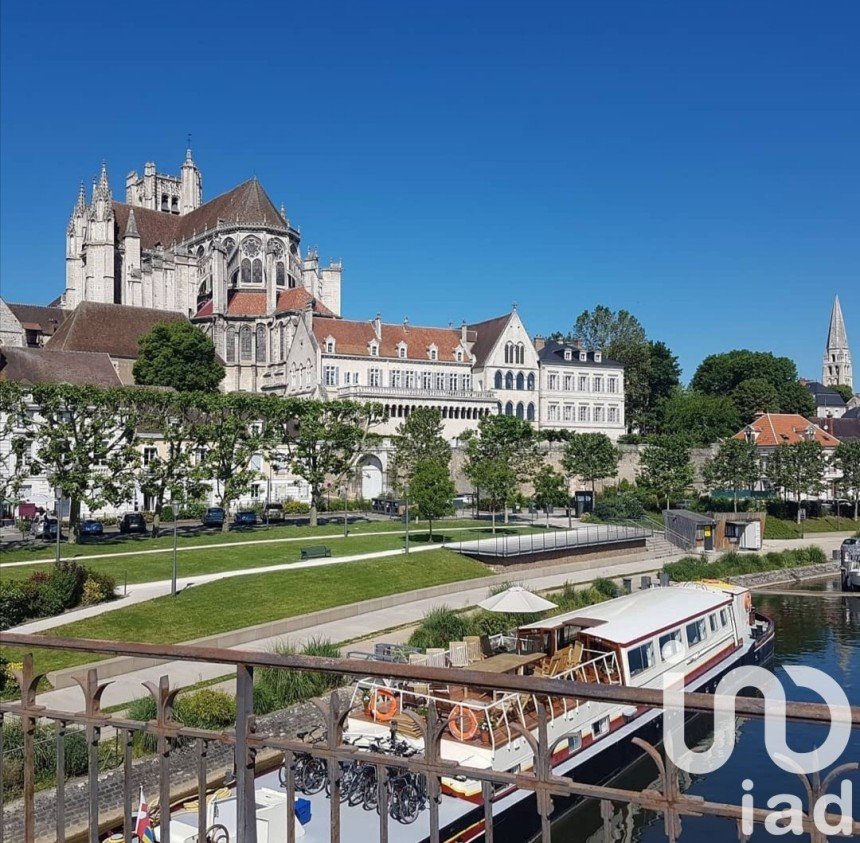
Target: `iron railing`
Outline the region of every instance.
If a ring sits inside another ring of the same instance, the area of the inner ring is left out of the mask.
[[[338,843],[342,838],[340,787],[341,763],[360,760],[377,766],[380,789],[379,840],[388,843],[390,828],[385,783],[392,770],[408,770],[427,778],[430,843],[440,843],[440,778],[463,774],[482,783],[484,840],[494,843],[494,788],[501,786],[528,790],[535,795],[542,843],[549,843],[554,798],[582,797],[600,802],[605,841],[612,840],[613,803],[635,805],[663,815],[667,839],[673,843],[682,835],[681,817],[721,817],[736,823],[741,841],[749,839],[741,830],[742,816],[762,824],[771,812],[685,795],[679,784],[679,770],[652,745],[638,738],[632,738],[653,760],[658,772],[658,786],[637,790],[589,784],[554,774],[547,734],[548,714],[539,697],[560,697],[577,704],[590,701],[653,709],[663,707],[661,690],[525,676],[397,663],[324,658],[184,645],[170,645],[60,638],[2,633],[0,644],[27,648],[76,651],[91,654],[224,664],[236,669],[236,718],[234,728],[222,732],[185,727],[173,720],[173,704],[179,689],[171,687],[168,675],[146,686],[158,706],[155,721],[139,722],[111,715],[101,710],[101,697],[108,683],[99,682],[97,668],[88,668],[78,680],[83,694],[83,711],[54,710],[38,704],[37,691],[41,677],[35,673],[32,655],[26,655],[17,677],[21,690],[21,700],[0,702],[0,728],[5,717],[19,717],[24,731],[23,838],[26,843],[36,840],[34,753],[34,731],[39,720],[57,723],[56,840],[66,843],[63,737],[70,725],[84,726],[87,738],[89,806],[87,840],[98,843],[100,832],[99,799],[99,746],[104,729],[117,730],[122,739],[125,788],[116,812],[125,842],[132,841],[132,736],[138,732],[156,737],[160,806],[171,806],[171,753],[180,738],[197,746],[198,840],[206,840],[207,751],[218,744],[233,748],[237,813],[236,838],[243,843],[257,843],[255,779],[257,755],[273,749],[284,761],[288,843],[296,841],[294,759],[304,752],[325,760],[331,784],[329,840]],[[310,745],[297,738],[261,732],[253,712],[252,692],[256,668],[292,669],[386,680],[462,685],[493,692],[526,693],[538,699],[536,734],[511,723],[533,752],[533,768],[514,772],[480,769],[443,759],[439,746],[446,723],[431,704],[425,717],[411,716],[424,741],[424,754],[399,757],[358,748],[343,741],[344,724],[350,711],[338,694],[316,703],[327,731],[325,741]],[[852,762],[836,768],[824,780],[803,778],[810,804],[799,821],[815,843],[825,841],[813,822],[813,807],[835,778],[859,767]],[[821,703],[791,702],[785,706],[788,720],[830,725],[830,709]],[[737,698],[734,709],[739,717],[762,718],[768,702],[759,698]],[[707,693],[685,693],[688,712],[713,712],[715,698]],[[160,810],[160,840],[170,841],[170,811]],[[851,707],[851,727],[860,726],[860,707]],[[853,835],[860,835],[860,822],[852,822]],[[6,839],[0,824],[0,842]]]

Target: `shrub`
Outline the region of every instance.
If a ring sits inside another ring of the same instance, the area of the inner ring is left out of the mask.
[[[115,596],[116,582],[115,578],[103,572],[89,570],[84,585],[82,595],[81,604],[85,606],[94,605],[112,600]]]
[[[186,695],[180,695],[177,699],[175,707],[175,717],[187,726],[194,728],[217,730],[225,728],[235,723],[236,711],[235,699],[226,693],[210,688],[205,688]]]
[[[468,619],[457,613],[445,605],[439,607],[435,607],[426,613],[420,625],[409,637],[408,645],[424,649],[430,647],[447,647],[450,641],[459,641],[471,632]]]
[[[80,603],[88,570],[73,560],[62,560],[55,563],[39,591],[39,614],[46,615],[55,615],[74,607]]]
[[[694,581],[709,578],[720,578],[819,564],[827,562],[826,554],[817,546],[811,546],[762,555],[751,553],[740,554],[732,552],[724,554],[712,562],[705,556],[697,557],[686,557],[673,563],[666,564],[663,569],[675,582]]]
[[[155,701],[150,695],[134,699],[129,706],[127,712],[127,719],[144,722],[157,719],[157,706]],[[133,738],[133,744],[138,751],[149,752],[155,752],[157,748],[157,739],[155,735],[135,732]]]
[[[287,500],[282,503],[284,514],[307,514],[310,510],[309,504],[295,500]]]
[[[594,508],[594,515],[603,520],[624,519],[638,519],[644,516],[646,510],[646,506],[642,496],[636,491],[629,489],[612,489],[597,497]]]
[[[16,626],[24,621],[29,615],[31,600],[21,583],[6,580],[0,582],[0,631]]]

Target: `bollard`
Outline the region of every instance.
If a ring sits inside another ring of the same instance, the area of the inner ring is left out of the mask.
[[[643,575],[641,578],[641,589],[645,590],[646,589],[650,589],[652,584],[651,577],[647,575]]]
[[[624,577],[622,580],[622,586],[624,593],[628,594],[632,592],[632,578]]]
[[[670,578],[667,572],[660,572],[659,578],[659,582],[661,587],[668,587],[670,583]]]

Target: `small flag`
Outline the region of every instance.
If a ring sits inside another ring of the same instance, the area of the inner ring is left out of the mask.
[[[148,811],[148,806],[145,800],[142,785],[140,791],[140,801],[135,828],[135,835],[141,843],[155,843],[155,837]]]

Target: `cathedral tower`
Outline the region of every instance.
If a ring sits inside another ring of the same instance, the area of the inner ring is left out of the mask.
[[[853,388],[853,382],[851,358],[846,329],[838,295],[834,299],[828,334],[826,349],[823,359],[822,376],[822,383],[827,386],[846,385]]]

